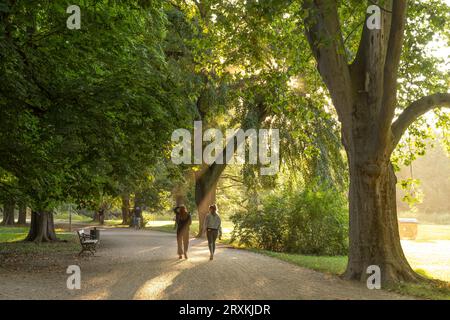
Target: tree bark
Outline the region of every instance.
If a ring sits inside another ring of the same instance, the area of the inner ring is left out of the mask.
[[[27,206],[23,204],[22,203],[19,207],[19,211],[18,222],[19,225],[24,225],[26,224]]]
[[[28,235],[24,241],[33,241],[38,243],[45,242],[58,241],[55,230],[53,217],[53,213],[44,211],[38,212],[32,210],[30,229]]]
[[[2,225],[9,226],[14,225],[15,221],[14,220],[15,201],[11,201],[4,204],[3,213],[3,218]]]
[[[125,194],[123,195],[122,196],[122,209],[121,207],[122,215],[122,224],[130,224],[130,196],[129,194]]]
[[[401,246],[397,219],[396,204],[396,179],[392,165],[389,161],[383,163],[366,166],[358,166],[358,160],[350,158],[350,179],[349,202],[350,209],[349,250],[349,259],[346,271],[343,276],[345,279],[362,281],[366,281],[368,276],[366,272],[369,265],[380,266],[382,283],[389,283],[401,281],[416,281],[424,278],[414,272],[407,261]]]

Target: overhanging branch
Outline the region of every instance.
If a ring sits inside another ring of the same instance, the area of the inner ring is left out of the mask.
[[[438,93],[421,98],[410,104],[401,114],[398,118],[392,125],[392,132],[394,137],[394,141],[393,148],[397,145],[407,128],[418,118],[422,115],[431,110],[435,108],[442,107],[450,107],[450,93]]]

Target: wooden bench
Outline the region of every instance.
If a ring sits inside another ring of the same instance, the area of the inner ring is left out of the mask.
[[[87,251],[91,252],[93,256],[94,255],[96,251],[96,245],[97,247],[99,241],[96,239],[92,239],[91,235],[87,233],[83,230],[78,230],[77,232],[82,249],[79,254],[80,256],[83,252]]]

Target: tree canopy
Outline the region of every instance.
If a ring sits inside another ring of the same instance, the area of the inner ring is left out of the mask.
[[[167,208],[167,194],[172,195],[175,201],[196,203],[201,228],[208,204],[216,201],[217,190],[225,189],[224,180],[238,182],[239,205],[247,210],[236,224],[251,225],[260,211],[284,213],[276,208],[286,194],[290,214],[272,224],[296,218],[313,219],[314,212],[334,209],[337,219],[327,235],[338,239],[334,245],[341,253],[347,249],[343,232],[335,232],[346,220],[342,207],[349,203],[349,262],[345,278],[365,280],[367,266],[380,265],[384,281],[421,280],[408,265],[400,246],[396,208],[396,169],[425,153],[427,139],[435,138],[434,128],[440,132],[442,142],[449,148],[450,113],[441,108],[450,106],[448,57],[439,57],[432,51],[449,43],[450,9],[443,0],[394,0],[376,1],[338,0],[271,0],[261,1],[185,0],[80,1],[81,29],[67,29],[67,3],[47,0],[34,4],[25,1],[3,0],[0,6],[0,202],[11,208],[16,203],[27,204],[33,211],[30,240],[45,241],[54,239],[51,212],[61,203],[76,203],[79,207],[98,210],[107,199],[122,199],[125,223],[130,200],[155,210]],[[194,120],[202,120],[204,129],[280,129],[280,170],[276,176],[261,176],[258,170],[261,164],[231,167],[221,163],[176,166],[170,161],[172,132],[179,128],[192,129]],[[366,21],[372,14],[367,9],[371,4],[379,7],[380,28],[368,28]],[[315,242],[303,234],[305,229],[290,230],[298,248],[303,248],[300,242]],[[35,233],[38,224],[46,224],[49,233]],[[314,207],[315,201],[326,201],[334,205]],[[311,225],[318,226],[329,217],[319,214],[323,219]],[[322,246],[313,252],[329,252]]]

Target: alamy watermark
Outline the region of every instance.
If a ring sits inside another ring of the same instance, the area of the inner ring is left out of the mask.
[[[67,8],[66,13],[71,14],[67,19],[66,24],[68,29],[73,30],[77,30],[81,29],[81,10],[79,6],[75,5],[71,5]]]
[[[213,163],[222,164],[245,164],[246,158],[246,148],[248,144],[248,164],[260,164],[264,166],[260,168],[261,175],[275,175],[279,170],[280,161],[279,158],[279,129],[249,129],[245,131],[241,129],[227,129],[225,135],[225,140],[223,133],[218,129],[212,128],[208,129],[203,132],[203,126],[201,121],[194,121],[194,139],[188,129],[178,129],[173,132],[171,139],[175,144],[171,154],[172,161],[176,164],[200,164],[205,163],[211,166]],[[203,142],[211,142],[203,148]],[[195,144],[192,149],[192,139]]]
[[[381,30],[381,8],[377,5],[370,5],[367,10],[367,14],[371,15],[367,18],[366,24],[368,29],[371,30]]]
[[[66,273],[71,275],[67,278],[66,285],[68,290],[80,290],[81,288],[81,270],[79,266],[77,265],[69,265],[66,271]]]
[[[370,274],[367,280],[366,285],[367,283],[367,288],[371,290],[376,289],[381,289],[381,270],[379,266],[377,265],[371,265],[367,267],[366,274]]]
[[[366,25],[369,30],[381,30],[381,7],[375,4],[371,4],[373,5],[368,6],[367,11],[366,11],[369,16],[366,22]],[[77,5],[69,5],[65,12],[71,15],[67,19],[66,24],[68,29],[73,30],[77,30],[81,29],[81,8]]]

